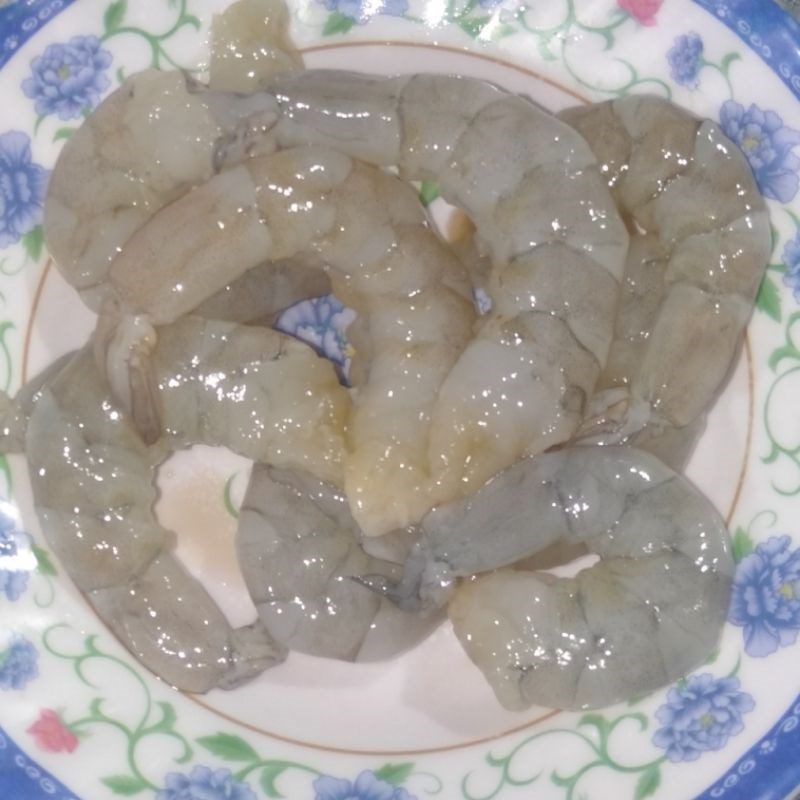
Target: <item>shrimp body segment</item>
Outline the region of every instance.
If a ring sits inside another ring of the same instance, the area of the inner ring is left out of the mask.
[[[309,142],[326,144],[372,164],[397,165],[403,178],[436,180],[445,199],[463,209],[476,225],[478,237],[493,262],[489,293],[493,305],[442,385],[432,417],[429,458],[442,481],[465,495],[523,455],[537,453],[570,437],[579,423],[610,345],[628,237],[589,147],[574,131],[527,100],[473,79],[430,75],[378,78],[345,72],[312,70],[275,79],[263,105],[279,120],[265,132],[283,146]],[[241,159],[241,144],[253,127],[242,107],[241,135],[223,138],[217,150],[222,161]]]
[[[27,428],[26,448],[35,504],[46,538],[79,589],[83,590],[102,619],[147,667],[174,686],[197,693],[238,684],[285,657],[285,649],[274,642],[260,623],[233,630],[200,583],[186,573],[172,552],[174,535],[159,524],[152,506],[157,496],[153,482],[156,468],[172,451],[198,443],[224,445],[244,456],[297,468],[310,469],[327,479],[341,479],[344,425],[350,402],[330,363],[317,357],[309,347],[273,331],[187,317],[163,329],[153,356],[165,426],[158,444],[147,448],[115,401],[88,348],[84,349],[37,393]]]
[[[406,613],[351,578],[366,573],[379,573],[396,579],[399,566],[370,556],[360,547],[360,533],[347,504],[347,499],[333,486],[301,471],[275,469],[263,464],[255,464],[241,509],[237,534],[237,550],[244,577],[262,622],[276,641],[288,648],[317,656],[356,661],[384,659],[396,655],[424,638],[444,616],[435,612],[422,615]]]
[[[739,346],[771,248],[768,213],[744,155],[710,120],[703,121],[662,99],[651,96],[633,96],[564,111],[559,115],[583,135],[602,165],[610,190],[632,234],[612,347],[579,437],[604,444],[627,441],[653,451],[678,469],[702,426],[702,416],[727,376]]]
[[[533,704],[569,709],[600,707],[651,691],[676,679],[703,662],[716,645],[726,614],[734,567],[724,521],[705,498],[685,480],[648,453],[628,447],[573,447],[521,461],[489,482],[474,496],[434,510],[422,521],[423,537],[409,558],[403,581],[385,592],[406,608],[449,602],[448,612],[462,646],[486,677],[503,706],[518,710]],[[584,545],[601,560],[570,579],[507,567],[558,542]],[[478,575],[458,584],[456,578]]]

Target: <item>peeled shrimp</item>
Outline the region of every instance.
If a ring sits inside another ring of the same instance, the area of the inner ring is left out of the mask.
[[[573,130],[525,99],[479,81],[464,78],[422,75],[386,79],[335,71],[309,71],[273,80],[271,89],[244,100],[230,97],[227,108],[232,118],[241,117],[239,128],[218,143],[217,162],[236,161],[260,139],[271,137],[282,146],[306,142],[324,143],[367,162],[398,166],[403,178],[436,180],[444,198],[469,214],[493,265],[489,289],[492,308],[440,388],[432,417],[428,460],[442,483],[465,495],[523,455],[536,453],[570,438],[578,426],[608,354],[628,238],[589,147]]]
[[[441,614],[407,614],[350,578],[368,572],[397,577],[398,565],[366,555],[359,543],[359,530],[349,510],[347,499],[333,486],[303,472],[277,469],[261,464],[255,464],[241,509],[237,533],[237,550],[242,572],[260,619],[273,638],[286,648],[319,656],[354,661],[375,660],[394,656],[423,639],[441,620]]]
[[[449,604],[448,612],[462,647],[482,671],[505,708],[521,709],[533,704],[569,709],[600,707],[646,693],[675,680],[703,662],[716,645],[726,616],[734,568],[724,521],[709,502],[684,479],[648,453],[629,447],[572,447],[519,462],[490,481],[472,497],[435,509],[422,520],[422,538],[408,559],[403,580],[394,585],[380,577],[364,579],[406,609]],[[585,544],[601,561],[569,579],[507,567],[558,542]],[[497,570],[462,582],[455,579]]]
[[[35,503],[45,536],[79,589],[83,591],[100,616],[143,664],[172,685],[194,692],[233,687],[284,657],[285,650],[273,641],[261,624],[233,630],[199,583],[184,571],[172,552],[173,534],[159,525],[152,507],[157,494],[153,482],[156,467],[173,451],[197,443],[226,446],[240,455],[312,472],[327,480],[341,480],[344,423],[350,405],[346,390],[340,386],[332,366],[305,345],[275,331],[187,317],[162,330],[152,357],[164,427],[157,445],[148,449],[115,402],[87,346],[54,377],[47,375],[35,387],[25,441]],[[14,417],[26,409],[16,406]]]
[[[76,289],[90,308],[99,310],[105,298],[116,295],[107,280],[110,266],[131,235],[159,209],[213,176],[214,143],[225,129],[205,95],[180,71],[145,70],[129,77],[95,109],[62,148],[50,179],[44,210],[44,237],[48,248],[64,278]],[[241,92],[257,87],[271,76],[301,67],[301,61],[286,39],[286,11],[282,3],[265,0],[240,0],[215,19],[212,28],[212,55],[209,81],[212,88]]]
[[[632,232],[621,300],[608,361],[600,377],[579,437],[599,443],[630,442],[657,454],[679,469],[703,424],[703,415],[727,376],[738,349],[771,248],[768,213],[745,158],[712,121],[704,121],[662,99],[650,96],[632,96],[568,110],[559,115],[582,134],[598,158],[615,202]]]
[[[348,421],[348,449],[344,485],[360,526],[373,536],[409,524],[454,491],[438,480],[427,455],[437,392],[471,337],[474,312],[469,296],[469,282],[462,266],[427,226],[423,210],[413,189],[397,178],[324,147],[301,147],[250,159],[226,171],[156,213],[131,238],[110,269],[110,280],[130,307],[149,311],[149,321],[166,321],[193,306],[182,287],[215,286],[233,259],[241,266],[271,256],[277,258],[313,255],[326,262],[335,294],[360,314],[353,370],[358,379],[352,418]],[[103,358],[114,388],[126,401],[150,442],[161,427],[148,392],[136,391],[137,372],[119,356],[140,333],[121,331],[114,320]]]

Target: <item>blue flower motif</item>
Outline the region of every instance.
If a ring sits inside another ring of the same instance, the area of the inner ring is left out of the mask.
[[[0,135],[0,248],[4,248],[19,241],[23,235],[31,231],[41,220],[48,175],[44,168],[31,161],[30,137],[20,131],[10,131]]]
[[[276,329],[307,342],[323,356],[341,366],[345,365],[350,356],[349,349],[344,333],[347,327],[355,317],[355,312],[347,308],[330,295],[302,301],[285,310],[275,325]]]
[[[699,71],[701,67],[702,55],[704,46],[701,38],[697,33],[692,32],[679,36],[675,39],[673,47],[667,52],[667,59],[671,68],[671,74],[676,83],[690,89],[696,89],[699,85]]]
[[[324,6],[330,11],[336,11],[362,25],[367,23],[373,16],[382,15],[401,17],[408,11],[408,0],[322,0]]]
[[[655,733],[652,741],[656,746],[664,749],[669,760],[675,762],[696,760],[704,752],[722,749],[730,738],[743,730],[742,715],[755,707],[752,696],[739,690],[740,684],[738,678],[727,678],[715,679],[709,672],[689,677],[686,681],[670,689],[667,695],[667,702],[656,711],[655,717],[663,725]]]
[[[33,645],[26,638],[19,636],[14,636],[6,649],[0,652],[0,689],[6,690],[10,689],[21,690],[29,681],[38,676],[38,668],[37,664],[38,654]]]
[[[747,109],[730,99],[723,104],[720,114],[721,126],[726,135],[742,149],[753,171],[760,190],[765,197],[784,203],[791,201],[798,192],[800,160],[791,150],[800,142],[800,132],[785,126],[781,117],[774,111],[764,111],[754,104]]]
[[[219,769],[213,770],[208,767],[199,765],[192,768],[188,775],[180,773],[169,773],[165,779],[165,789],[158,791],[154,800],[257,800],[256,795],[248,785],[234,780],[230,771],[226,769]]]
[[[10,505],[0,501],[0,595],[4,594],[8,600],[13,601],[18,600],[27,586],[29,572],[36,568],[36,560],[32,550],[32,539],[27,533],[19,529]]]
[[[798,230],[793,240],[791,240],[785,245],[782,256],[785,267],[785,272],[783,277],[783,281],[786,286],[792,289],[795,300],[800,303],[800,230]]]
[[[322,776],[314,781],[315,800],[418,800],[415,796],[410,795],[406,790],[381,780],[371,771],[362,771],[354,782],[329,776]]]
[[[39,115],[56,114],[63,120],[78,118],[97,103],[105,90],[110,86],[110,81],[105,72],[113,58],[108,51],[101,48],[99,40],[93,36],[74,36],[65,44],[50,44],[41,55],[31,62],[32,76],[22,81],[22,90],[26,96],[35,100],[35,110]]]
[[[790,551],[791,539],[788,535],[771,537],[757,546],[754,551],[745,557],[738,566],[734,580],[728,621],[744,628],[745,651],[751,656],[762,657],[775,652],[778,648],[794,643],[800,630],[800,548]]]

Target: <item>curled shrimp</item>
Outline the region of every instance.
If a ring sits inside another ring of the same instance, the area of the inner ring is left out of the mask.
[[[502,705],[513,710],[536,704],[567,709],[598,707],[634,697],[668,684],[703,662],[716,646],[726,615],[734,567],[724,522],[714,507],[685,480],[650,454],[631,447],[574,447],[522,460],[487,483],[476,495],[433,510],[421,523],[423,535],[409,557],[402,581],[394,585],[379,577],[364,580],[407,609],[448,604],[448,612],[462,646],[488,680]],[[584,545],[601,560],[570,579],[508,567],[558,542]]]
[[[559,115],[581,133],[598,158],[614,199],[632,232],[620,305],[608,361],[600,377],[578,438],[599,443],[629,443],[653,451],[678,469],[703,425],[703,415],[727,376],[738,349],[771,248],[768,213],[745,158],[712,121],[704,121],[662,99],[651,96],[632,96],[567,110]]]
[[[111,267],[109,279],[129,307],[148,311],[147,322],[166,322],[196,304],[183,295],[219,284],[232,257],[240,264],[257,262],[270,255],[276,258],[313,256],[325,262],[335,294],[360,314],[354,366],[357,382],[349,428],[344,484],[360,526],[372,536],[409,524],[453,492],[452,486],[439,480],[427,455],[437,392],[472,336],[474,313],[464,268],[429,228],[415,190],[398,179],[325,147],[300,147],[246,160],[163,208],[134,233]],[[150,442],[162,427],[147,376],[148,352],[157,336],[146,340],[140,360],[119,357],[141,338],[141,331],[120,327],[114,317],[108,335],[100,334],[101,358],[115,388]]]
[[[285,657],[285,648],[275,643],[260,623],[233,630],[200,583],[185,572],[172,551],[174,535],[159,524],[153,511],[155,469],[173,451],[198,443],[226,446],[244,456],[313,472],[326,480],[341,481],[344,426],[350,402],[330,363],[299,342],[271,330],[186,317],[162,330],[152,358],[164,426],[156,446],[147,447],[116,403],[87,346],[55,375],[49,371],[9,409],[11,421],[19,426],[19,417],[28,415],[25,444],[36,509],[46,538],[69,574],[103,620],[142,663],[173,686],[195,692],[235,686]]]
[[[369,572],[397,578],[398,565],[368,555],[359,544],[360,533],[345,498],[333,485],[316,479],[308,473],[255,464],[240,511],[236,543],[242,573],[263,624],[276,641],[287,648],[317,656],[354,661],[368,661],[389,658],[418,643],[442,620],[442,615],[405,613],[351,578]]]
[[[50,179],[44,210],[44,235],[47,246],[65,280],[75,288],[90,308],[98,312],[106,298],[115,294],[108,282],[109,267],[130,236],[159,209],[214,175],[213,158],[215,142],[226,128],[193,81],[179,71],[162,72],[150,69],[131,75],[95,109],[62,148]],[[286,8],[274,0],[240,0],[214,19],[209,84],[214,89],[241,92],[257,87],[270,76],[301,67],[301,60],[286,38]]]
[[[441,481],[465,495],[524,454],[534,454],[569,438],[581,422],[610,345],[628,237],[589,148],[579,135],[526,99],[468,78],[422,75],[385,79],[343,72],[314,70],[275,79],[269,92],[259,93],[261,109],[253,114],[254,99],[227,98],[229,116],[242,118],[240,125],[217,145],[218,164],[236,161],[265,136],[285,146],[306,142],[322,143],[374,164],[397,165],[403,178],[436,180],[445,199],[467,211],[493,264],[488,287],[492,306],[442,385],[433,412],[428,458]]]

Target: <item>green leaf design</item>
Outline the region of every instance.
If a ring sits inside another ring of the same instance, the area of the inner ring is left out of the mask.
[[[116,794],[126,796],[131,796],[150,788],[148,784],[140,778],[132,775],[115,775],[101,779],[101,782],[106,785],[110,790]]]
[[[756,299],[756,308],[763,312],[776,321],[780,322],[781,318],[781,313],[780,296],[778,288],[769,276],[765,275],[760,286]]]
[[[590,713],[582,716],[578,723],[580,727],[587,726],[595,727],[602,741],[606,741],[608,736],[610,727],[608,722],[602,715]]]
[[[36,560],[36,570],[39,574],[47,576],[55,576],[58,574],[52,562],[48,553],[42,548],[34,544],[32,547],[32,551]]]
[[[119,28],[127,9],[127,0],[116,0],[107,7],[103,17],[104,27],[107,33],[115,30]]]
[[[328,36],[338,34],[342,34],[347,32],[356,24],[356,20],[338,11],[334,11],[329,16],[322,30],[322,36]]]
[[[458,26],[468,35],[473,38],[478,38],[491,19],[490,15],[485,15],[478,17],[474,17],[462,18],[457,21]]]
[[[227,480],[224,487],[223,496],[223,503],[226,510],[233,519],[239,519],[239,513],[233,502],[231,495],[232,486],[233,482],[237,476],[237,473],[233,473]]]
[[[426,180],[421,183],[419,191],[419,197],[422,204],[427,208],[440,194],[438,185],[436,182]]]
[[[43,231],[41,225],[38,225],[30,231],[22,236],[22,243],[28,257],[33,261],[38,261],[41,255],[43,246]]]
[[[53,142],[69,139],[74,133],[77,129],[70,127],[63,127],[58,129],[55,133],[53,137]]]
[[[255,750],[241,737],[220,732],[213,736],[201,737],[196,740],[200,745],[218,757],[228,761],[258,761],[259,757]]]
[[[724,56],[720,64],[720,68],[723,73],[727,75],[729,69],[732,63],[736,61],[741,60],[741,55],[737,52],[730,52]]]
[[[738,526],[732,539],[732,554],[736,563],[740,562],[754,550],[754,543],[745,529]]]
[[[388,763],[375,771],[375,776],[380,780],[393,785],[401,785],[408,779],[412,772],[414,767],[414,762],[407,762],[398,764]]]
[[[276,780],[286,770],[286,765],[279,762],[266,764],[261,770],[259,778],[260,785],[264,793],[271,798],[282,798],[283,796],[278,790],[275,784]]]
[[[644,771],[637,782],[634,795],[634,800],[642,800],[647,797],[653,795],[659,787],[661,780],[660,768],[656,765],[652,765]]]
[[[174,708],[170,703],[161,701],[157,703],[162,712],[162,717],[160,721],[150,728],[150,731],[154,732],[158,731],[171,732],[174,728],[177,718]]]

